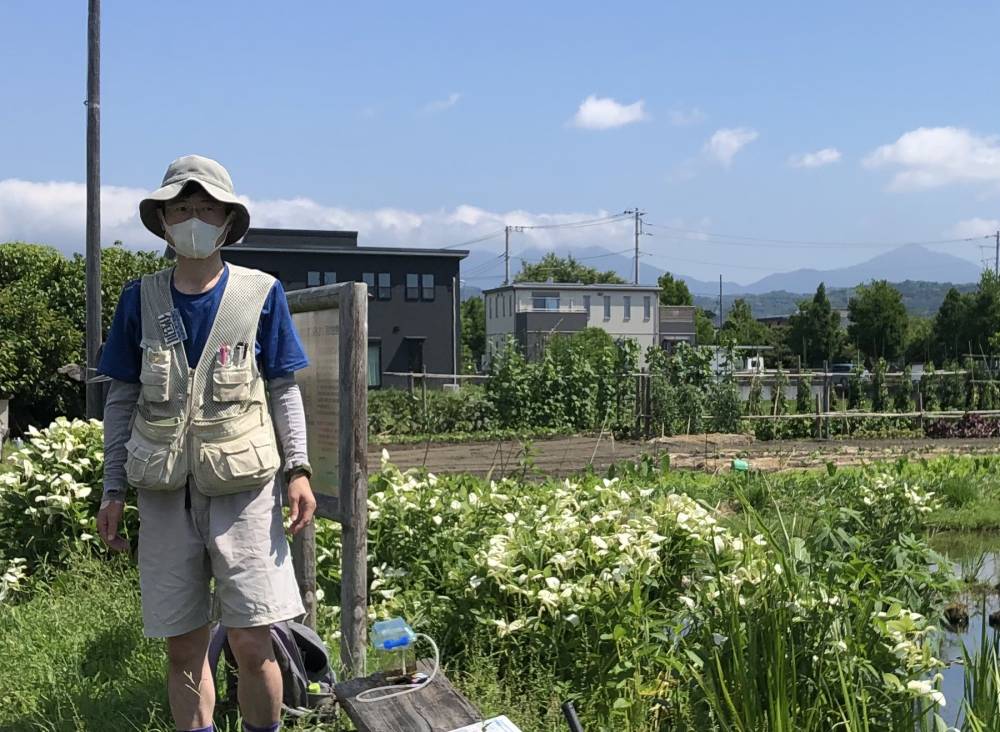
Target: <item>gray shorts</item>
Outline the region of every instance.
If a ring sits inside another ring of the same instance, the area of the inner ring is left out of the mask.
[[[246,491],[224,496],[206,497],[194,486],[171,491],[138,490],[140,524],[138,553],[144,632],[148,637],[169,637],[184,634],[219,618],[225,627],[255,627],[293,618],[304,613],[283,526],[279,486],[273,481],[259,491]],[[211,580],[215,580],[215,608],[213,613]]]

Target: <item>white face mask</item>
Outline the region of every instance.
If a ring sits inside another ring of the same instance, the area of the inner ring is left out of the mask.
[[[178,255],[194,259],[205,259],[209,257],[223,245],[230,225],[230,216],[222,226],[211,225],[200,220],[195,215],[187,220],[176,224],[168,225],[164,223],[164,227],[169,236],[168,242]]]

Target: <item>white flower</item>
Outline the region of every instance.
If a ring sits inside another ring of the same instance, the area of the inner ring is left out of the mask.
[[[554,591],[559,589],[561,583],[559,579],[555,577],[545,577],[545,582],[549,589]]]
[[[591,536],[590,539],[593,545],[603,550],[607,550],[608,546],[607,542],[602,538],[598,536]]]
[[[432,517],[432,520],[434,524],[439,526],[442,524],[443,520],[441,516],[440,515],[436,515]]]

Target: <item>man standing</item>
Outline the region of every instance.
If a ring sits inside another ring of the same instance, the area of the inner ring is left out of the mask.
[[[128,486],[138,488],[140,581],[145,635],[167,638],[169,704],[178,731],[211,732],[215,687],[207,661],[212,604],[210,581],[214,579],[215,603],[239,667],[238,697],[246,731],[273,732],[278,729],[283,685],[271,645],[269,624],[304,614],[282,525],[281,487],[286,484],[292,534],[311,522],[315,507],[306,452],[304,411],[293,373],[307,365],[280,283],[264,272],[223,264],[219,249],[240,239],[249,227],[249,210],[235,195],[229,173],[214,160],[191,154],[170,163],[160,188],[139,204],[143,224],[174,250],[177,265],[129,283],[122,292],[98,370],[112,379],[105,409],[105,478],[98,527],[102,539],[115,550],[126,548],[118,530]]]

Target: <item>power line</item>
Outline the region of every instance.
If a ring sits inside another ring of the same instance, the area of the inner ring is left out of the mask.
[[[798,248],[803,246],[822,247],[854,247],[879,248],[915,245],[936,245],[958,243],[976,242],[994,237],[992,234],[972,237],[949,239],[917,241],[884,241],[880,242],[868,241],[860,241],[848,242],[840,241],[800,240],[725,234],[669,226],[646,221],[646,225],[656,228],[687,235],[676,237],[687,240],[709,241],[714,244],[733,246],[758,246],[762,244],[779,248],[783,247]]]
[[[491,239],[496,238],[504,234],[504,230],[500,229],[486,235],[473,239],[445,246],[439,248],[444,249],[452,249],[471,245],[487,241]]]
[[[562,228],[584,228],[592,226],[596,226],[623,220],[632,214],[623,212],[621,213],[593,219],[570,222],[547,224],[525,225],[511,225],[511,229],[515,231],[519,231]]]

